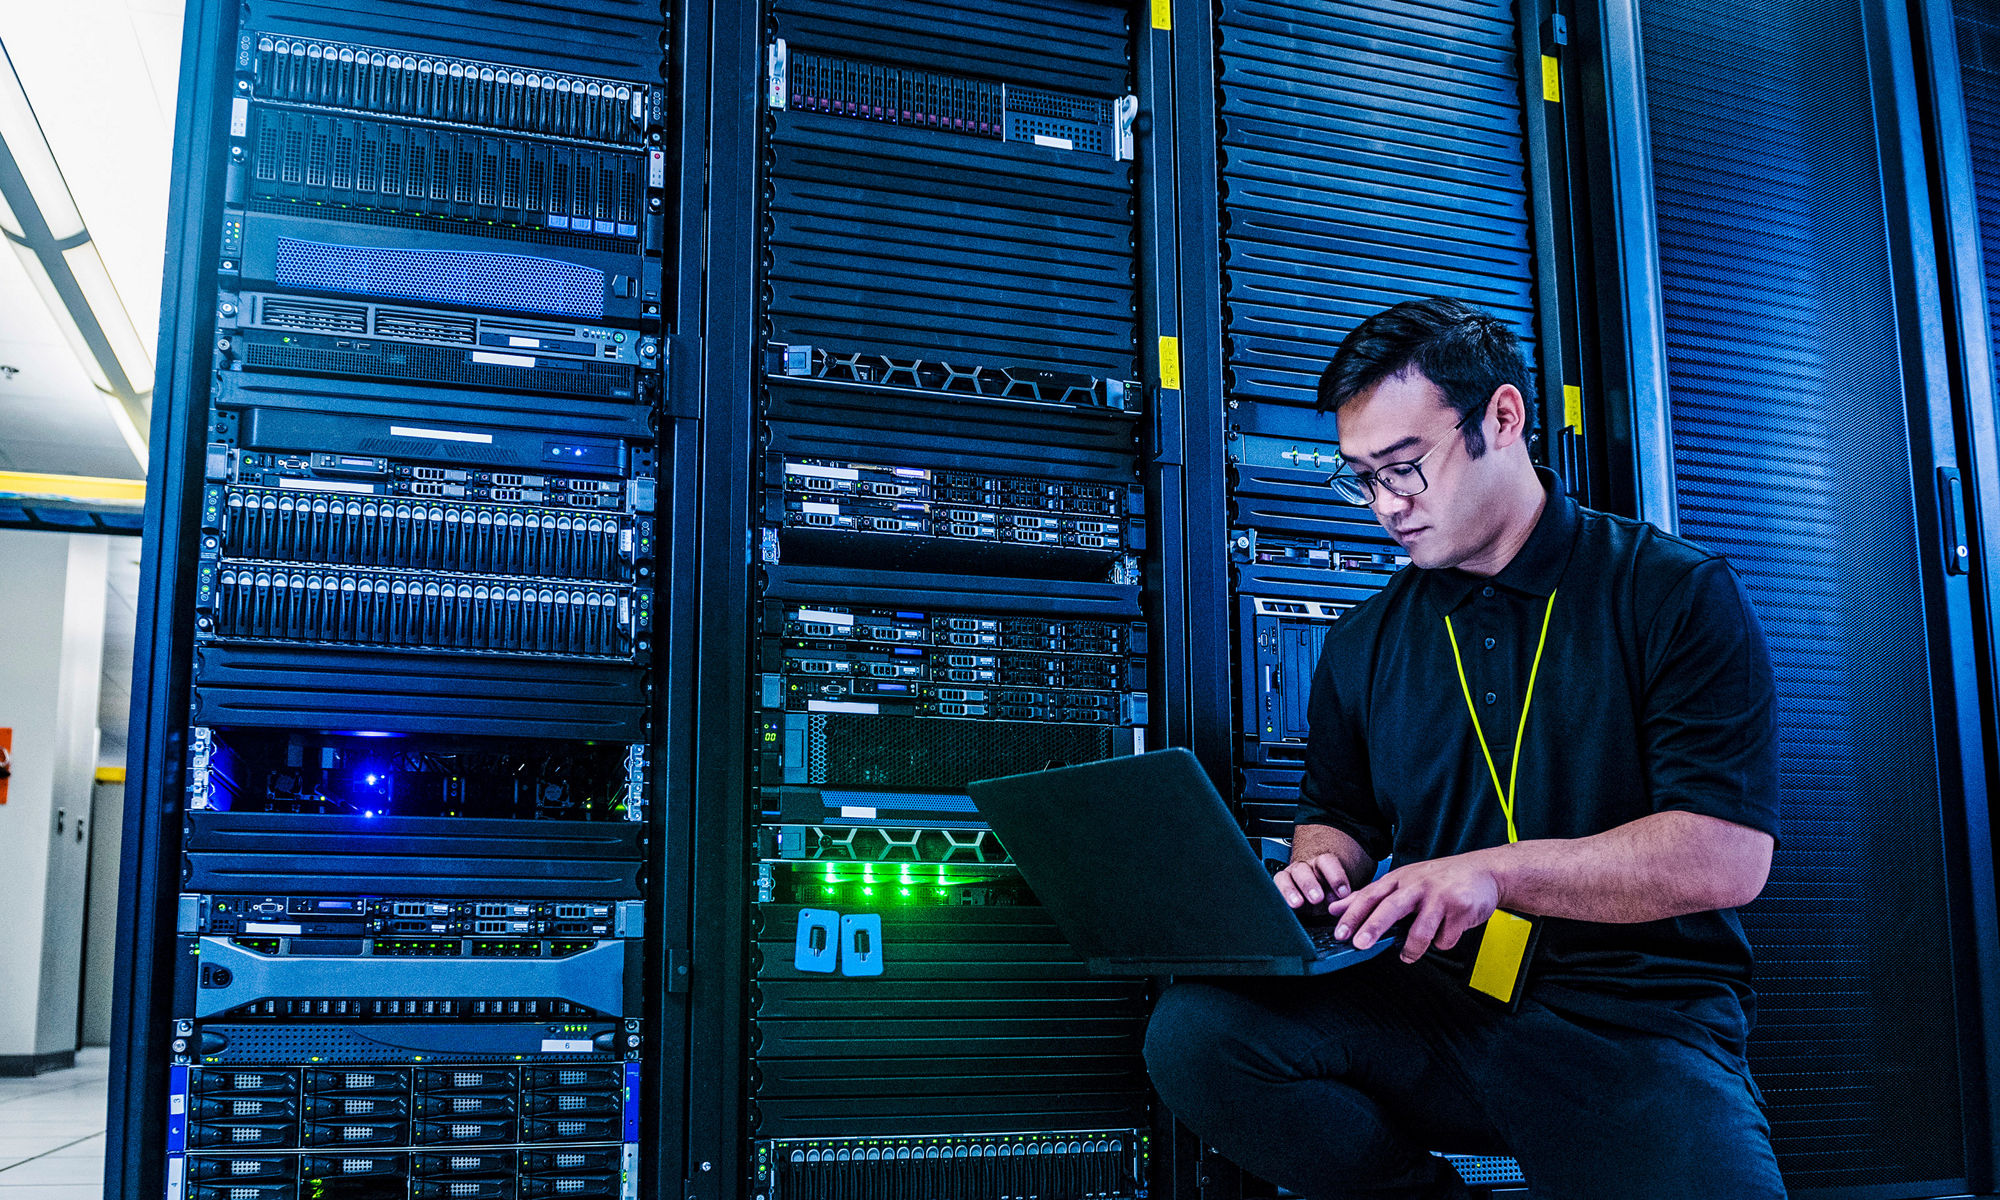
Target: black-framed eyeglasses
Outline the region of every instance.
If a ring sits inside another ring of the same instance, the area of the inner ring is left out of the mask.
[[[1335,473],[1327,483],[1342,501],[1359,506],[1373,505],[1375,498],[1375,490],[1378,485],[1393,495],[1408,498],[1426,491],[1428,484],[1421,465],[1451,440],[1450,435],[1458,432],[1467,421],[1484,412],[1488,405],[1482,404],[1459,419],[1443,439],[1416,459],[1387,464],[1373,471]]]

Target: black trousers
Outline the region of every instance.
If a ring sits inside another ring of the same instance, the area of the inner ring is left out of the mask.
[[[1715,1058],[1680,1041],[1567,1017],[1528,999],[1510,1015],[1426,961],[1411,965],[1387,955],[1314,979],[1176,983],[1162,996],[1149,1025],[1144,1053],[1155,1085],[1177,1117],[1246,1170],[1316,1200],[1467,1197],[1466,1185],[1436,1151],[1517,1158],[1536,1200],[1771,1200],[1785,1195],[1763,1114],[1744,1079]]]

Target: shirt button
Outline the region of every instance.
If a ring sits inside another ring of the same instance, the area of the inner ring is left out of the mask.
[[[1484,697],[1484,702],[1489,706],[1497,703],[1497,695],[1493,692],[1487,692]]]
[[[1485,586],[1482,590],[1482,596],[1488,598],[1493,597],[1495,593],[1494,588],[1490,586]]]
[[[1484,640],[1484,649],[1491,650],[1496,646],[1496,639],[1489,637]]]

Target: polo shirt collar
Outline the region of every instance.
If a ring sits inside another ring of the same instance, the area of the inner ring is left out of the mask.
[[[1547,597],[1556,589],[1571,556],[1580,520],[1577,503],[1566,494],[1554,473],[1545,467],[1534,468],[1548,498],[1530,536],[1506,567],[1490,579],[1449,567],[1424,572],[1429,591],[1439,610],[1449,612],[1463,604],[1476,590],[1490,583],[1533,596]]]

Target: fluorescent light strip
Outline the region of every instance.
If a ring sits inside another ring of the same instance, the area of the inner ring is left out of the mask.
[[[40,257],[33,249],[18,242],[10,242],[27,273],[44,302],[45,307],[71,347],[94,387],[109,394],[112,390],[109,379],[89,345],[70,310],[63,300]]]
[[[3,44],[0,46],[0,114],[0,140],[5,142],[36,201],[53,237],[60,242],[83,232],[84,223]]]

